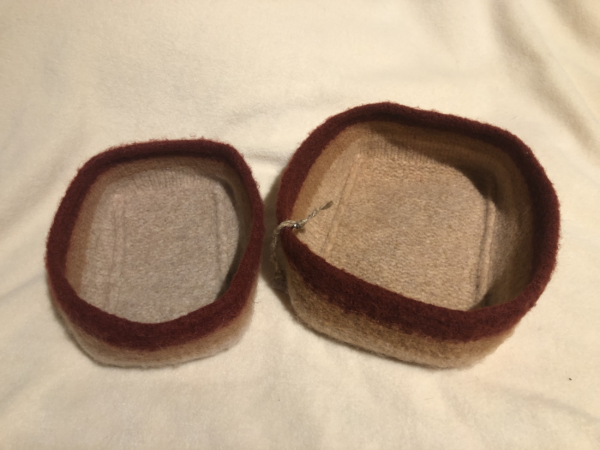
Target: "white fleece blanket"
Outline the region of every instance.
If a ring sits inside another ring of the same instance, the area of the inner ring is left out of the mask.
[[[600,442],[600,4],[595,0],[557,1],[257,1],[42,1],[0,1],[0,449],[525,449],[599,449]],[[494,354],[470,369],[437,371],[386,359],[328,340],[298,323],[286,302],[261,278],[250,330],[236,347],[218,356],[170,368],[143,370],[103,367],[90,360],[69,338],[50,305],[43,262],[47,232],[62,195],[81,164],[108,147],[132,141],[200,136],[230,143],[244,155],[261,187],[271,230],[278,175],[302,140],[329,116],[356,105],[387,100],[484,121],[510,130],[532,148],[557,189],[562,206],[562,235],[557,272],[539,302]]]

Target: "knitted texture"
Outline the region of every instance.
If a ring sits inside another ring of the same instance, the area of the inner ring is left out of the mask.
[[[322,332],[349,343],[397,358],[439,367],[451,367],[470,364],[496,348],[541,295],[555,267],[559,233],[559,205],[554,189],[530,149],[511,133],[492,126],[454,116],[424,111],[389,103],[360,106],[333,117],[316,129],[298,149],[282,176],[277,202],[277,221],[297,220],[328,200],[335,205],[307,224],[302,231],[281,230],[281,243],[288,266],[288,287],[294,308],[305,322]]]
[[[177,363],[214,354],[238,342],[250,319],[253,295],[258,274],[264,230],[262,201],[249,168],[239,153],[229,145],[202,140],[158,141],[124,146],[109,150],[94,157],[81,168],[69,187],[57,211],[47,242],[46,266],[54,304],[80,345],[95,359],[107,364],[148,366]]]

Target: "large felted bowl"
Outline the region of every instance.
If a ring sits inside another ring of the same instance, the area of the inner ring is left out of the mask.
[[[512,331],[522,317],[533,307],[549,280],[555,265],[559,232],[559,205],[552,185],[530,149],[514,135],[493,126],[453,116],[386,103],[360,106],[328,119],[310,135],[293,156],[282,177],[277,200],[277,221],[302,219],[330,200],[334,204],[310,220],[301,230],[284,228],[280,236],[286,265],[288,292],[297,315],[311,327],[336,339],[387,356],[436,367],[457,367],[471,364],[494,350]]]
[[[231,146],[206,140],[155,141],[110,149],[94,157],[81,168],[69,187],[58,209],[48,237],[46,258],[48,278],[54,304],[69,330],[83,349],[99,362],[122,366],[154,366],[177,363],[212,355],[233,345],[239,340],[251,317],[253,295],[259,270],[262,241],[264,232],[262,201],[250,170],[240,154]]]

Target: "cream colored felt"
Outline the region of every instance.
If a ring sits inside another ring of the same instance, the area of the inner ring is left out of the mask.
[[[161,367],[167,365],[175,365],[197,359],[208,357],[223,351],[237,344],[247,329],[251,321],[256,287],[254,287],[250,295],[250,299],[239,315],[222,327],[207,336],[177,345],[169,346],[155,350],[145,350],[116,347],[93,336],[73,323],[59,310],[63,318],[64,323],[80,346],[97,361],[105,365],[125,367]]]
[[[332,264],[366,281],[424,302],[461,310],[501,303],[513,298],[529,280],[531,260],[531,219],[529,195],[521,175],[509,158],[499,150],[475,140],[458,135],[382,122],[370,122],[349,127],[332,141],[312,167],[294,208],[294,217],[304,217],[315,208],[332,199],[334,205],[309,222],[297,235],[315,252]]]
[[[346,311],[329,301],[322,295],[315,292],[303,281],[301,276],[289,266],[286,272],[290,297],[295,311],[303,322],[318,331],[338,340],[381,355],[390,356],[399,360],[437,368],[456,368],[472,365],[497,348],[512,333],[513,329],[501,334],[467,342],[434,339],[430,337],[417,334],[408,334],[389,326],[385,326],[358,313]]]
[[[130,162],[117,166],[101,175],[91,188],[82,207],[72,239],[67,262],[67,277],[81,298],[110,313],[137,322],[156,323],[174,319],[213,302],[226,290],[246,243],[250,216],[247,198],[235,173],[224,164],[210,160],[190,157],[164,157]]]

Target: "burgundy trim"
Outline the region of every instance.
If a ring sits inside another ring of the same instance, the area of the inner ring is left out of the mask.
[[[511,329],[534,304],[545,288],[555,267],[558,247],[560,220],[558,199],[551,183],[530,149],[514,135],[497,127],[451,115],[416,109],[392,103],[379,103],[356,107],[328,119],[305,140],[292,158],[283,174],[277,200],[277,221],[292,219],[291,214],[299,193],[312,165],[328,144],[345,128],[358,123],[370,121],[385,121],[435,130],[452,132],[480,140],[505,152],[522,172],[531,195],[533,214],[533,244],[532,279],[518,296],[504,304],[468,311],[459,311],[428,304],[403,296],[362,280],[351,274],[326,262],[323,258],[315,254],[289,229],[284,229],[281,234],[282,246],[287,259],[308,285],[328,301],[348,312],[365,316],[381,324],[409,334],[415,333],[441,340],[471,341],[500,334]]]
[[[90,335],[115,346],[141,350],[156,350],[160,348],[181,344],[207,336],[236,318],[242,311],[250,298],[254,283],[259,271],[264,230],[264,213],[262,200],[250,169],[240,154],[232,147],[226,144],[200,139],[198,140],[158,141],[128,145],[108,150],[90,159],[80,170],[69,186],[56,214],[47,240],[46,265],[54,301],[68,319]],[[90,188],[99,175],[111,168],[126,162],[163,156],[189,156],[212,159],[225,162],[237,172],[247,192],[253,215],[251,232],[249,241],[229,288],[224,295],[212,303],[177,319],[160,323],[139,323],[115,316],[88,303],[77,295],[65,276],[66,258],[71,236],[82,204]]]

